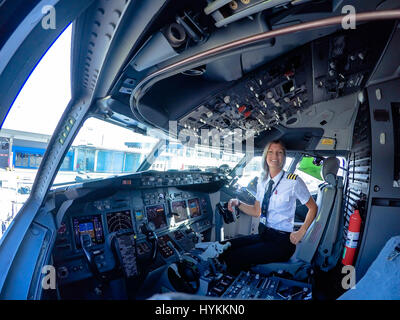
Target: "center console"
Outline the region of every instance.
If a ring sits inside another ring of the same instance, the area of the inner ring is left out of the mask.
[[[269,276],[248,271],[242,271],[239,275],[234,276],[228,272],[225,264],[216,257],[211,257],[204,255],[204,252],[209,250],[209,248],[200,250],[202,244],[198,244],[191,252],[181,256],[175,256],[175,262],[170,265],[168,269],[174,268],[178,274],[178,278],[184,278],[187,274],[187,269],[176,267],[181,265],[183,261],[190,261],[191,268],[198,271],[198,291],[194,294],[202,296],[225,299],[248,299],[271,300],[312,300],[312,288],[311,284],[284,278],[273,275]],[[175,277],[171,277],[169,272],[168,283],[164,283],[167,289],[172,285],[170,289],[187,293],[194,293],[185,290],[180,281]]]
[[[269,277],[255,273],[247,272],[242,271],[236,278],[231,285],[228,286],[221,296],[222,298],[233,299],[255,299],[278,300],[312,300],[312,289],[310,284],[286,279],[273,276]],[[214,288],[210,293],[211,297],[215,292]]]

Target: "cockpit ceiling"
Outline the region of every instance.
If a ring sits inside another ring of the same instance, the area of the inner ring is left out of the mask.
[[[215,60],[188,72],[180,73],[157,82],[147,91],[133,112],[136,117],[156,127],[168,131],[171,121],[176,121],[178,133],[182,130],[200,138],[202,130],[216,130],[223,135],[242,129],[242,141],[250,131],[255,134],[255,147],[260,147],[274,135],[292,142],[295,151],[299,148],[303,150],[349,150],[351,146],[351,132],[360,100],[359,96],[380,56],[393,26],[393,22],[388,22],[375,22],[359,26],[356,30],[339,31],[335,33],[309,42],[276,58],[277,53],[273,45],[269,44],[260,49],[237,54]],[[123,91],[114,92],[114,97],[127,104],[132,90]],[[130,73],[133,71],[128,68],[118,84],[122,87],[129,85]],[[259,66],[251,71],[245,70],[250,61]],[[291,134],[289,129],[302,129],[303,134]],[[274,128],[278,128],[279,135],[269,132]],[[294,43],[288,48],[297,47]]]

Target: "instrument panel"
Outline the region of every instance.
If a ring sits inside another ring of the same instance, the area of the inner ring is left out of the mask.
[[[377,27],[373,24],[361,26],[352,32],[344,31],[318,39],[283,55],[255,70],[248,73],[229,87],[208,95],[184,115],[178,119],[178,133],[182,130],[196,137],[203,130],[215,130],[228,140],[233,132],[245,132],[243,139],[253,134],[262,137],[266,130],[270,130],[277,125],[294,127],[298,124],[300,116],[312,105],[325,101],[333,100],[359,91],[364,86],[381,54],[386,42],[386,29],[384,25]],[[377,35],[377,29],[382,34]],[[327,125],[326,121],[320,125]]]
[[[158,256],[154,265],[149,268],[155,269],[173,259],[175,254],[167,244],[171,242],[178,251],[183,252],[192,249],[200,237],[209,240],[213,223],[213,213],[209,197],[207,193],[189,191],[183,191],[174,187],[155,188],[140,190],[121,190],[109,197],[79,204],[72,205],[66,213],[58,232],[53,252],[57,270],[61,270],[59,277],[60,284],[66,284],[84,279],[91,276],[87,263],[84,259],[80,236],[87,233],[91,240],[90,250],[95,253],[95,260],[100,272],[106,272],[112,270],[115,266],[115,259],[110,246],[111,238],[118,232],[131,231],[135,234],[137,253],[138,257],[149,254],[151,247],[141,229],[142,223],[155,232],[160,239]]]

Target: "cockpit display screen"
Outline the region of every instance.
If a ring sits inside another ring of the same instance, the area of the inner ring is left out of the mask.
[[[149,225],[157,229],[164,227],[166,227],[167,223],[166,219],[165,210],[163,205],[153,205],[155,206],[150,206],[146,208],[146,213]]]
[[[89,234],[91,238],[93,244],[99,244],[104,243],[104,236],[103,227],[101,219],[101,216],[97,215],[87,216],[77,217],[73,218],[73,224],[75,239],[76,247],[81,248],[80,236],[83,234]]]
[[[191,218],[197,217],[201,215],[201,212],[199,200],[198,198],[196,198],[188,200],[188,203],[190,215]]]
[[[177,223],[186,220],[188,217],[188,211],[187,206],[185,201],[184,200],[182,201],[175,201],[171,203],[171,208],[175,223]]]
[[[108,228],[109,232],[116,232],[120,230],[127,230],[132,229],[132,225],[131,214],[130,210],[126,210],[122,211],[109,213],[106,215],[107,223]]]

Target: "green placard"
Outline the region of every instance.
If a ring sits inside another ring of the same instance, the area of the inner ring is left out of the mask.
[[[321,175],[321,172],[322,166],[317,166],[313,164],[313,157],[303,157],[300,163],[298,170],[299,170],[320,180],[323,181],[323,179]]]

